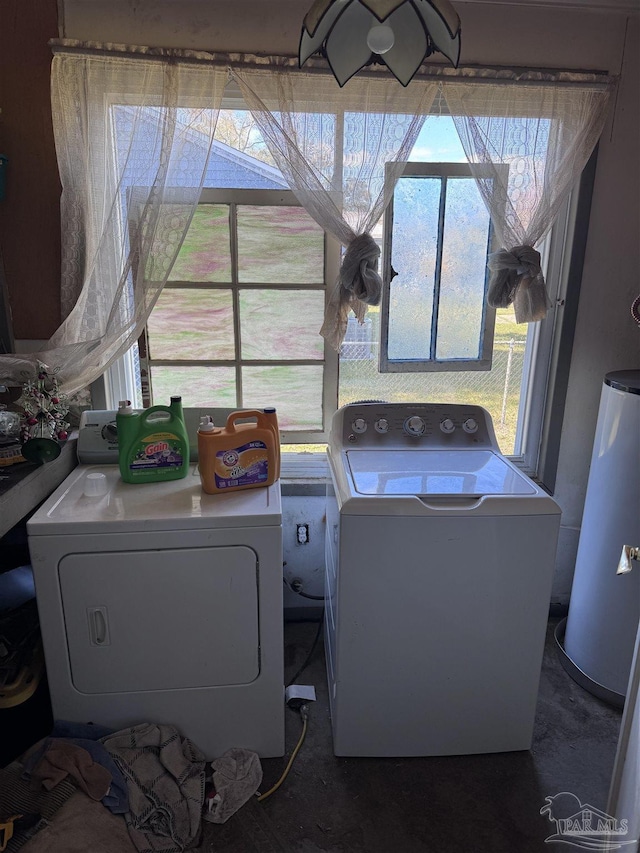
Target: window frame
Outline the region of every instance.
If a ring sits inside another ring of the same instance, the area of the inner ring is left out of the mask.
[[[215,204],[228,205],[230,209],[230,250],[232,274],[229,282],[209,282],[204,289],[230,290],[232,295],[235,359],[179,359],[154,358],[150,356],[146,326],[138,342],[142,370],[147,370],[147,390],[143,389],[143,406],[152,405],[152,366],[201,367],[232,367],[235,373],[236,401],[242,396],[242,366],[310,365],[323,368],[322,389],[322,427],[317,430],[281,430],[281,441],[286,444],[310,444],[327,442],[331,417],[337,408],[338,356],[325,340],[322,359],[242,359],[241,350],[239,295],[242,290],[264,290],[268,289],[324,291],[323,303],[326,308],[330,294],[329,282],[336,280],[340,261],[340,243],[327,232],[323,233],[324,274],[322,283],[296,283],[240,282],[237,273],[238,251],[235,212],[238,206],[283,206],[304,208],[291,190],[261,189],[240,189],[203,187],[198,204]],[[163,291],[203,287],[196,282],[171,281],[166,284]],[[129,204],[129,211],[135,210],[135,205]],[[247,408],[237,402],[236,408]],[[206,413],[208,408],[199,408],[201,412]]]
[[[496,311],[486,301],[490,273],[485,266],[483,310],[480,337],[480,357],[475,359],[452,358],[448,359],[429,358],[419,359],[391,359],[388,354],[390,306],[390,294],[393,270],[392,264],[394,207],[395,189],[384,215],[383,257],[384,262],[380,325],[381,333],[378,368],[380,373],[488,371],[492,368],[493,347]],[[441,254],[444,235],[444,206],[446,202],[446,181],[450,178],[463,177],[473,180],[483,171],[481,166],[476,166],[475,176],[468,164],[449,162],[432,163],[421,161],[408,161],[403,164],[403,169],[399,177],[440,178],[445,182],[439,199],[439,226],[437,254]],[[433,309],[431,324],[431,349],[435,351],[435,336],[437,332],[440,285],[440,267],[437,263],[434,286]],[[487,255],[499,248],[493,224],[489,218],[487,242]],[[508,165],[495,167],[500,172],[508,173]],[[494,174],[487,170],[487,176]]]
[[[554,418],[551,410],[556,379],[568,368],[571,356],[570,347],[566,348],[567,336],[573,337],[573,329],[568,329],[565,320],[566,304],[570,295],[577,303],[581,282],[572,279],[572,267],[577,260],[573,257],[576,251],[584,258],[584,246],[577,247],[578,231],[587,226],[579,221],[582,175],[560,208],[553,226],[544,238],[541,247],[541,268],[544,275],[551,307],[543,320],[530,325],[531,334],[527,336],[524,371],[530,378],[525,393],[521,394],[515,443],[516,452],[508,457],[526,473],[543,484],[553,493],[555,474],[545,460],[547,453],[546,448],[553,435],[560,432],[561,424]]]

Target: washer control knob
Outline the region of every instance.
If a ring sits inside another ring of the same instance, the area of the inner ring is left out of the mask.
[[[420,416],[411,416],[404,421],[404,430],[407,435],[414,436],[420,436],[425,432],[426,426],[425,422]]]
[[[375,422],[375,430],[379,433],[383,434],[387,433],[389,429],[389,425],[388,420],[384,418],[381,418]]]
[[[101,430],[101,434],[104,439],[108,441],[117,441],[117,426],[115,422],[110,422],[105,425]]]
[[[364,433],[367,429],[367,423],[365,419],[361,417],[354,419],[352,425],[352,429],[355,433],[360,434]]]
[[[440,423],[440,431],[446,434],[452,434],[455,430],[455,425],[450,418],[444,418]]]
[[[478,428],[478,422],[473,418],[468,418],[463,424],[464,431],[471,434],[477,432]]]

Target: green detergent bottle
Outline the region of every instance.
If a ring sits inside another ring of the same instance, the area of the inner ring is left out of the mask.
[[[116,417],[118,437],[119,465],[122,479],[128,483],[141,483],[160,482],[184,478],[188,474],[189,460],[189,443],[183,415],[181,397],[172,397],[169,407],[157,405],[142,411],[133,411],[130,401],[121,401]]]

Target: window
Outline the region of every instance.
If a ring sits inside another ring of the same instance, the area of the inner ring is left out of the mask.
[[[186,408],[262,408],[268,404],[277,407],[281,430],[307,442],[324,431],[323,404],[325,369],[325,345],[318,332],[323,320],[326,290],[325,234],[289,191],[263,190],[204,190],[169,278],[151,314],[139,348],[143,375],[142,402],[146,406],[180,392]]]
[[[407,163],[396,185],[392,200],[385,212],[384,267],[384,292],[381,316],[380,373],[443,370],[489,370],[491,365],[493,330],[495,313],[486,303],[488,253],[493,250],[491,220],[467,165]]]
[[[106,379],[113,384],[105,405],[112,408],[123,395],[145,404],[167,401],[171,394],[182,393],[186,406],[200,409],[277,406],[286,444],[308,445],[326,442],[331,415],[337,407],[356,400],[463,402],[482,404],[492,416],[501,450],[519,460],[530,471],[535,468],[543,421],[546,381],[554,344],[555,312],[540,324],[517,325],[511,309],[492,312],[485,308],[486,258],[490,237],[489,221],[473,185],[452,119],[448,115],[429,116],[410,156],[411,165],[400,180],[387,221],[388,238],[382,261],[401,273],[390,282],[387,306],[370,307],[363,327],[352,316],[338,357],[318,335],[328,288],[334,284],[341,254],[337,242],[323,233],[287,190],[247,110],[222,110],[218,128],[223,135],[215,149],[199,205],[168,282],[157,301],[140,344]],[[403,284],[402,218],[411,219],[410,196],[426,185],[418,194],[423,197],[423,224],[431,226],[433,286],[414,303],[400,300]],[[554,229],[545,254],[545,272],[552,298],[561,296],[569,206]],[[457,278],[462,245],[471,247],[463,265],[474,270],[462,287],[449,287]],[[381,220],[373,234],[382,243],[385,224]],[[439,369],[421,372],[425,362]]]

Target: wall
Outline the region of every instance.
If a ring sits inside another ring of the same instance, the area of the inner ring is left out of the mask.
[[[556,494],[563,511],[555,587],[560,597],[565,598],[570,591],[603,378],[607,372],[640,367],[640,331],[630,315],[631,302],[640,292],[640,279],[633,266],[639,263],[640,227],[640,94],[640,20],[637,15],[629,21],[616,106],[600,144],[584,269],[560,448]]]
[[[553,599],[557,602],[568,602],[603,375],[608,371],[640,366],[640,337],[628,309],[638,287],[639,251],[639,80],[638,62],[640,37],[638,16],[629,16],[622,8],[628,0],[603,0],[599,10],[590,3],[571,9],[551,0],[492,4],[477,2],[455,2],[463,23],[462,64],[509,65],[606,71],[622,75],[618,94],[600,145],[593,202],[561,442],[556,496],[563,510],[563,522]],[[311,0],[281,0],[268,6],[259,0],[86,0],[61,0],[60,19],[62,34],[70,38],[233,51],[296,54],[302,19]],[[32,324],[28,307],[18,299],[16,279],[10,282],[17,336],[39,337],[35,317]],[[285,526],[285,545],[316,592],[318,554],[286,544],[289,533]],[[48,34],[36,15],[28,18],[28,4],[13,0],[12,5],[34,28],[29,35],[32,56],[42,53]],[[313,518],[303,518],[321,530],[323,520],[321,499],[305,507],[293,498],[285,498],[285,520],[313,510]],[[40,252],[40,237],[50,238],[31,229],[24,242],[25,264],[35,263],[30,257]],[[52,300],[53,278],[49,275],[40,280],[31,276],[42,300]],[[38,145],[50,180],[52,176],[50,143],[41,134]],[[50,11],[51,0],[38,5]]]
[[[55,0],[3,0],[1,7],[0,32],[0,152],[9,158],[6,197],[0,204],[0,262],[3,258],[15,338],[47,339],[60,324],[60,215],[59,210],[60,190],[53,138],[49,89],[51,53],[47,45],[49,39],[57,36],[57,8]]]
[[[284,578],[288,585],[297,580],[301,580],[303,584],[302,590],[306,595],[323,596],[324,590],[324,572],[325,556],[324,543],[325,521],[325,507],[324,488],[320,486],[302,487],[307,494],[300,495],[301,488],[283,485],[283,546]],[[285,585],[284,594],[284,605],[288,618],[304,618],[306,614],[316,615],[322,606],[322,602],[297,595]],[[303,544],[297,541],[296,528],[298,524],[309,524],[309,541]],[[295,489],[296,494],[290,494]]]

